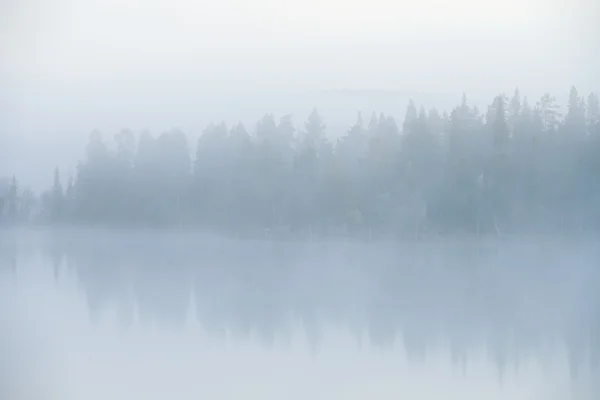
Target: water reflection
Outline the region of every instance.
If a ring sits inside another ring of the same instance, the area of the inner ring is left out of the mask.
[[[571,375],[597,373],[600,355],[600,249],[590,243],[543,240],[511,242],[376,244],[344,243],[298,243],[224,240],[188,234],[131,233],[122,231],[106,233],[65,232],[49,234],[22,234],[17,238],[3,234],[1,243],[2,267],[17,271],[38,256],[44,269],[52,265],[55,280],[73,278],[85,296],[90,317],[95,320],[112,311],[123,329],[141,326],[177,331],[193,321],[216,338],[257,341],[268,347],[280,344],[290,346],[296,334],[303,332],[314,355],[326,350],[322,340],[329,331],[342,332],[352,337],[357,346],[369,346],[387,350],[400,348],[413,363],[423,363],[444,353],[466,373],[474,353],[483,352],[496,365],[498,378],[502,380],[510,367],[518,372],[521,363],[534,359],[543,365],[564,345]]]

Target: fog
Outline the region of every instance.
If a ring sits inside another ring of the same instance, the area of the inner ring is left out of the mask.
[[[11,365],[10,374],[3,374],[4,398],[58,399],[133,398],[305,398],[518,399],[597,399],[599,303],[598,247],[590,242],[558,242],[550,240],[457,242],[402,245],[384,242],[367,244],[333,241],[310,243],[218,239],[212,236],[157,232],[84,230],[66,231],[19,230],[2,233],[2,307],[3,327],[3,366]]]
[[[343,131],[353,122],[356,111],[384,113],[400,119],[410,97],[418,104],[449,111],[465,91],[474,105],[484,106],[499,92],[511,93],[516,86],[536,100],[548,90],[563,103],[572,84],[585,93],[599,90],[598,34],[595,22],[598,17],[598,4],[592,0],[485,1],[462,0],[449,3],[437,0],[410,2],[364,1],[245,1],[87,0],[4,0],[0,7],[0,87],[2,106],[0,177],[17,174],[27,186],[40,190],[52,177],[42,172],[57,166],[74,174],[77,157],[91,130],[99,129],[109,136],[124,128],[158,132],[177,126],[196,138],[210,120],[251,125],[266,112],[274,112],[277,117],[291,113],[299,124],[315,106],[327,117],[329,126]],[[353,103],[340,94],[333,105],[321,92],[332,90],[372,90]]]
[[[233,0],[0,0],[0,398],[4,400],[174,399],[367,399],[493,399],[588,400],[600,398],[600,179],[600,30],[600,3],[594,0],[481,1]]]

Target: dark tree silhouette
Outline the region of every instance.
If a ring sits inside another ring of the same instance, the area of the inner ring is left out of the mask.
[[[600,225],[600,180],[595,176],[600,169],[600,107],[597,94],[590,94],[586,100],[572,87],[564,119],[553,96],[546,94],[534,105],[516,89],[512,97],[496,96],[484,116],[463,97],[461,103],[448,114],[419,107],[411,100],[400,125],[390,116],[373,113],[366,127],[361,112],[345,136],[332,143],[327,138],[325,120],[315,108],[298,130],[289,114],[276,121],[274,114],[266,114],[249,134],[243,125],[209,124],[197,142],[192,157],[185,133],[173,129],[156,137],[144,131],[136,142],[134,133],[126,129],[114,136],[114,146],[109,146],[98,131],[93,132],[78,171],[64,189],[57,169],[53,187],[42,196],[41,209],[36,214],[31,192],[18,193],[15,179],[10,196],[4,199],[5,219],[11,214],[14,221],[37,216],[48,222],[141,226],[192,226],[233,235],[361,235],[365,237],[396,235],[412,237],[453,234],[502,235],[514,234],[599,232]],[[28,203],[26,212],[19,212],[21,203]]]

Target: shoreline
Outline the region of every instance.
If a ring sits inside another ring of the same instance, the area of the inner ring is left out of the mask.
[[[600,242],[600,235],[595,232],[550,232],[499,234],[492,233],[478,235],[474,233],[444,234],[421,234],[417,236],[406,233],[397,234],[362,231],[344,234],[339,232],[325,233],[311,232],[305,229],[293,232],[272,230],[254,230],[242,232],[222,231],[211,230],[198,227],[152,227],[130,226],[87,226],[78,224],[74,225],[45,225],[27,224],[29,225],[0,226],[0,235],[23,234],[67,236],[74,235],[79,236],[83,234],[102,235],[108,235],[113,238],[131,235],[137,237],[150,236],[154,238],[177,238],[186,237],[191,239],[227,241],[234,242],[311,243],[385,244],[477,244],[547,242],[560,242],[566,244],[573,242],[581,243],[588,242]]]

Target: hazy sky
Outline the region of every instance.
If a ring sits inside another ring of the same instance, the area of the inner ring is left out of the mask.
[[[530,85],[532,68],[544,74],[545,81],[558,81],[559,85],[574,83],[590,84],[585,68],[572,62],[587,59],[584,49],[593,36],[585,37],[585,22],[593,3],[562,0],[498,1],[466,0],[372,1],[340,0],[233,0],[207,1],[177,0],[5,0],[8,4],[9,39],[6,46],[9,73],[20,85],[25,83],[99,89],[124,90],[151,83],[161,89],[191,85],[206,86],[209,91],[224,91],[283,89],[314,89],[347,87],[397,89],[415,86],[422,90],[472,90],[493,79],[495,86]]]
[[[511,92],[516,86],[536,97],[545,89],[563,97],[573,83],[586,92],[600,89],[599,33],[593,21],[600,16],[598,2],[591,0],[500,0],[420,0],[416,1],[362,0],[226,0],[212,1],[172,0],[0,0],[0,87],[1,91],[0,176],[17,173],[35,181],[33,171],[25,171],[24,160],[36,159],[39,166],[58,164],[68,169],[74,163],[58,155],[62,148],[69,154],[79,151],[90,130],[96,127],[111,134],[120,127],[164,129],[175,125],[197,130],[211,118],[237,120],[280,108],[294,113],[309,106],[295,98],[294,93],[334,89],[377,89],[455,94],[457,102],[463,90],[476,98],[489,98],[499,91]],[[397,114],[402,115],[408,99],[398,99]],[[353,119],[356,109],[349,109],[349,119]]]

